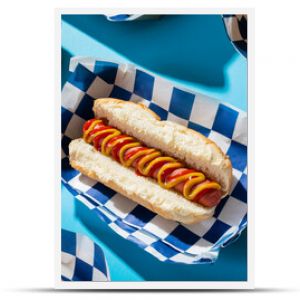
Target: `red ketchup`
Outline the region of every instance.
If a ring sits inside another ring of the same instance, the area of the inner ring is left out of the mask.
[[[155,149],[147,147],[134,138],[122,133],[117,129],[111,126],[106,125],[102,120],[92,119],[86,122],[83,127],[83,137],[86,142],[93,144],[98,151],[104,152],[103,154],[111,156],[115,160],[135,169],[136,174],[142,176],[151,177],[159,183],[163,188],[167,188],[171,185],[173,190],[183,195],[186,199],[200,204],[206,207],[211,207],[215,206],[220,202],[222,195],[221,186],[216,182],[205,177],[203,173],[185,166],[180,162],[172,158],[165,156]],[[184,189],[188,190],[184,196]],[[161,172],[161,168],[165,168]]]

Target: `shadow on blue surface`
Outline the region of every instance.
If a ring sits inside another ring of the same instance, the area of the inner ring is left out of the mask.
[[[113,49],[133,62],[145,68],[164,75],[177,79],[189,81],[208,86],[220,87],[224,87],[224,66],[230,59],[234,55],[235,51],[226,34],[222,19],[220,15],[172,15],[164,16],[157,20],[153,20],[130,22],[113,22],[107,21],[105,17],[100,15],[63,15],[62,20],[68,23],[107,46]]]
[[[247,233],[245,230],[238,240],[227,248],[222,249],[216,263],[207,265],[192,265],[165,263],[160,261],[131,242],[118,235],[85,206],[80,201],[75,201],[75,209],[76,217],[93,233],[119,257],[129,265],[147,281],[247,281]]]
[[[61,50],[61,88],[63,87],[69,76],[69,68],[70,60],[72,56],[70,52],[69,52],[63,48]]]

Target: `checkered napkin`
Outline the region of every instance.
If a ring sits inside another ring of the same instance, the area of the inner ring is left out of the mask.
[[[223,15],[223,19],[226,30],[229,37],[232,43],[237,50],[246,57],[247,57],[247,15]]]
[[[89,208],[91,214],[95,214],[113,230],[124,238],[131,241],[161,261],[176,262],[191,264],[214,262],[217,258],[220,248],[237,238],[247,223],[247,117],[246,113],[201,94],[197,94],[176,86],[161,78],[132,65],[101,61],[90,58],[72,58],[70,65],[70,76],[62,91],[62,181],[75,197]],[[165,219],[117,193],[105,186],[80,174],[69,166],[68,155],[68,145],[72,139],[82,136],[82,126],[86,120],[93,117],[92,108],[93,100],[102,97],[112,97],[145,104],[154,111],[164,120],[170,120],[191,128],[214,140],[231,159],[233,166],[234,180],[231,194],[223,199],[217,207],[212,219],[193,225],[185,225]]]
[[[61,279],[64,281],[109,281],[110,279],[109,273],[107,265],[104,254],[101,248],[90,240],[89,238],[83,235],[65,230],[61,230]]]
[[[123,21],[131,21],[136,20],[143,16],[144,15],[132,14],[116,14],[114,15],[106,15],[106,18],[110,21],[118,22]]]

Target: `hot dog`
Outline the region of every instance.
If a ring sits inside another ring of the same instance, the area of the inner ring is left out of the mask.
[[[212,207],[218,204],[221,198],[221,186],[216,182],[206,178],[203,173],[187,167],[182,163],[172,157],[166,156],[156,149],[147,147],[132,137],[123,133],[117,129],[107,125],[102,119],[91,119],[86,122],[83,127],[83,138],[85,142],[94,145],[95,149],[99,151],[103,154],[111,157],[126,167],[133,167],[137,175],[154,178],[162,188],[168,189],[172,188],[182,194],[187,199],[198,203],[207,207]]]
[[[188,224],[201,221],[210,217],[223,196],[227,194],[230,188],[232,179],[232,167],[229,159],[212,141],[190,129],[168,121],[161,121],[157,115],[146,107],[130,102],[110,98],[95,100],[93,109],[96,117],[87,121],[83,126],[83,138],[71,142],[69,149],[71,165],[86,175],[103,183],[131,199],[166,218]]]

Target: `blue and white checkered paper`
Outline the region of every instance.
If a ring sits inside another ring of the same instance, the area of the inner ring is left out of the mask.
[[[101,248],[84,235],[65,230],[61,230],[61,279],[64,281],[109,281],[110,279],[109,272],[104,254]]]
[[[117,22],[128,21],[132,21],[136,20],[140,18],[145,15],[133,14],[110,14],[105,17],[110,21]]]
[[[233,45],[243,56],[247,57],[247,15],[223,15],[223,19],[226,31],[230,40]]]
[[[70,65],[70,76],[62,91],[62,180],[76,198],[90,209],[91,214],[95,214],[113,230],[124,238],[133,242],[146,251],[162,261],[193,264],[214,262],[217,258],[220,249],[237,238],[247,223],[247,114],[227,104],[219,102],[202,94],[197,94],[176,86],[161,78],[132,65],[101,61],[91,58],[72,58]],[[195,130],[215,141],[231,159],[233,165],[234,181],[230,195],[223,199],[217,207],[212,218],[201,223],[190,225],[184,225],[174,221],[167,220],[130,200],[101,184],[84,176],[69,166],[68,155],[68,145],[70,141],[82,136],[82,126],[86,120],[93,117],[92,107],[94,98],[111,97],[144,104],[154,111],[164,120],[171,120]]]

